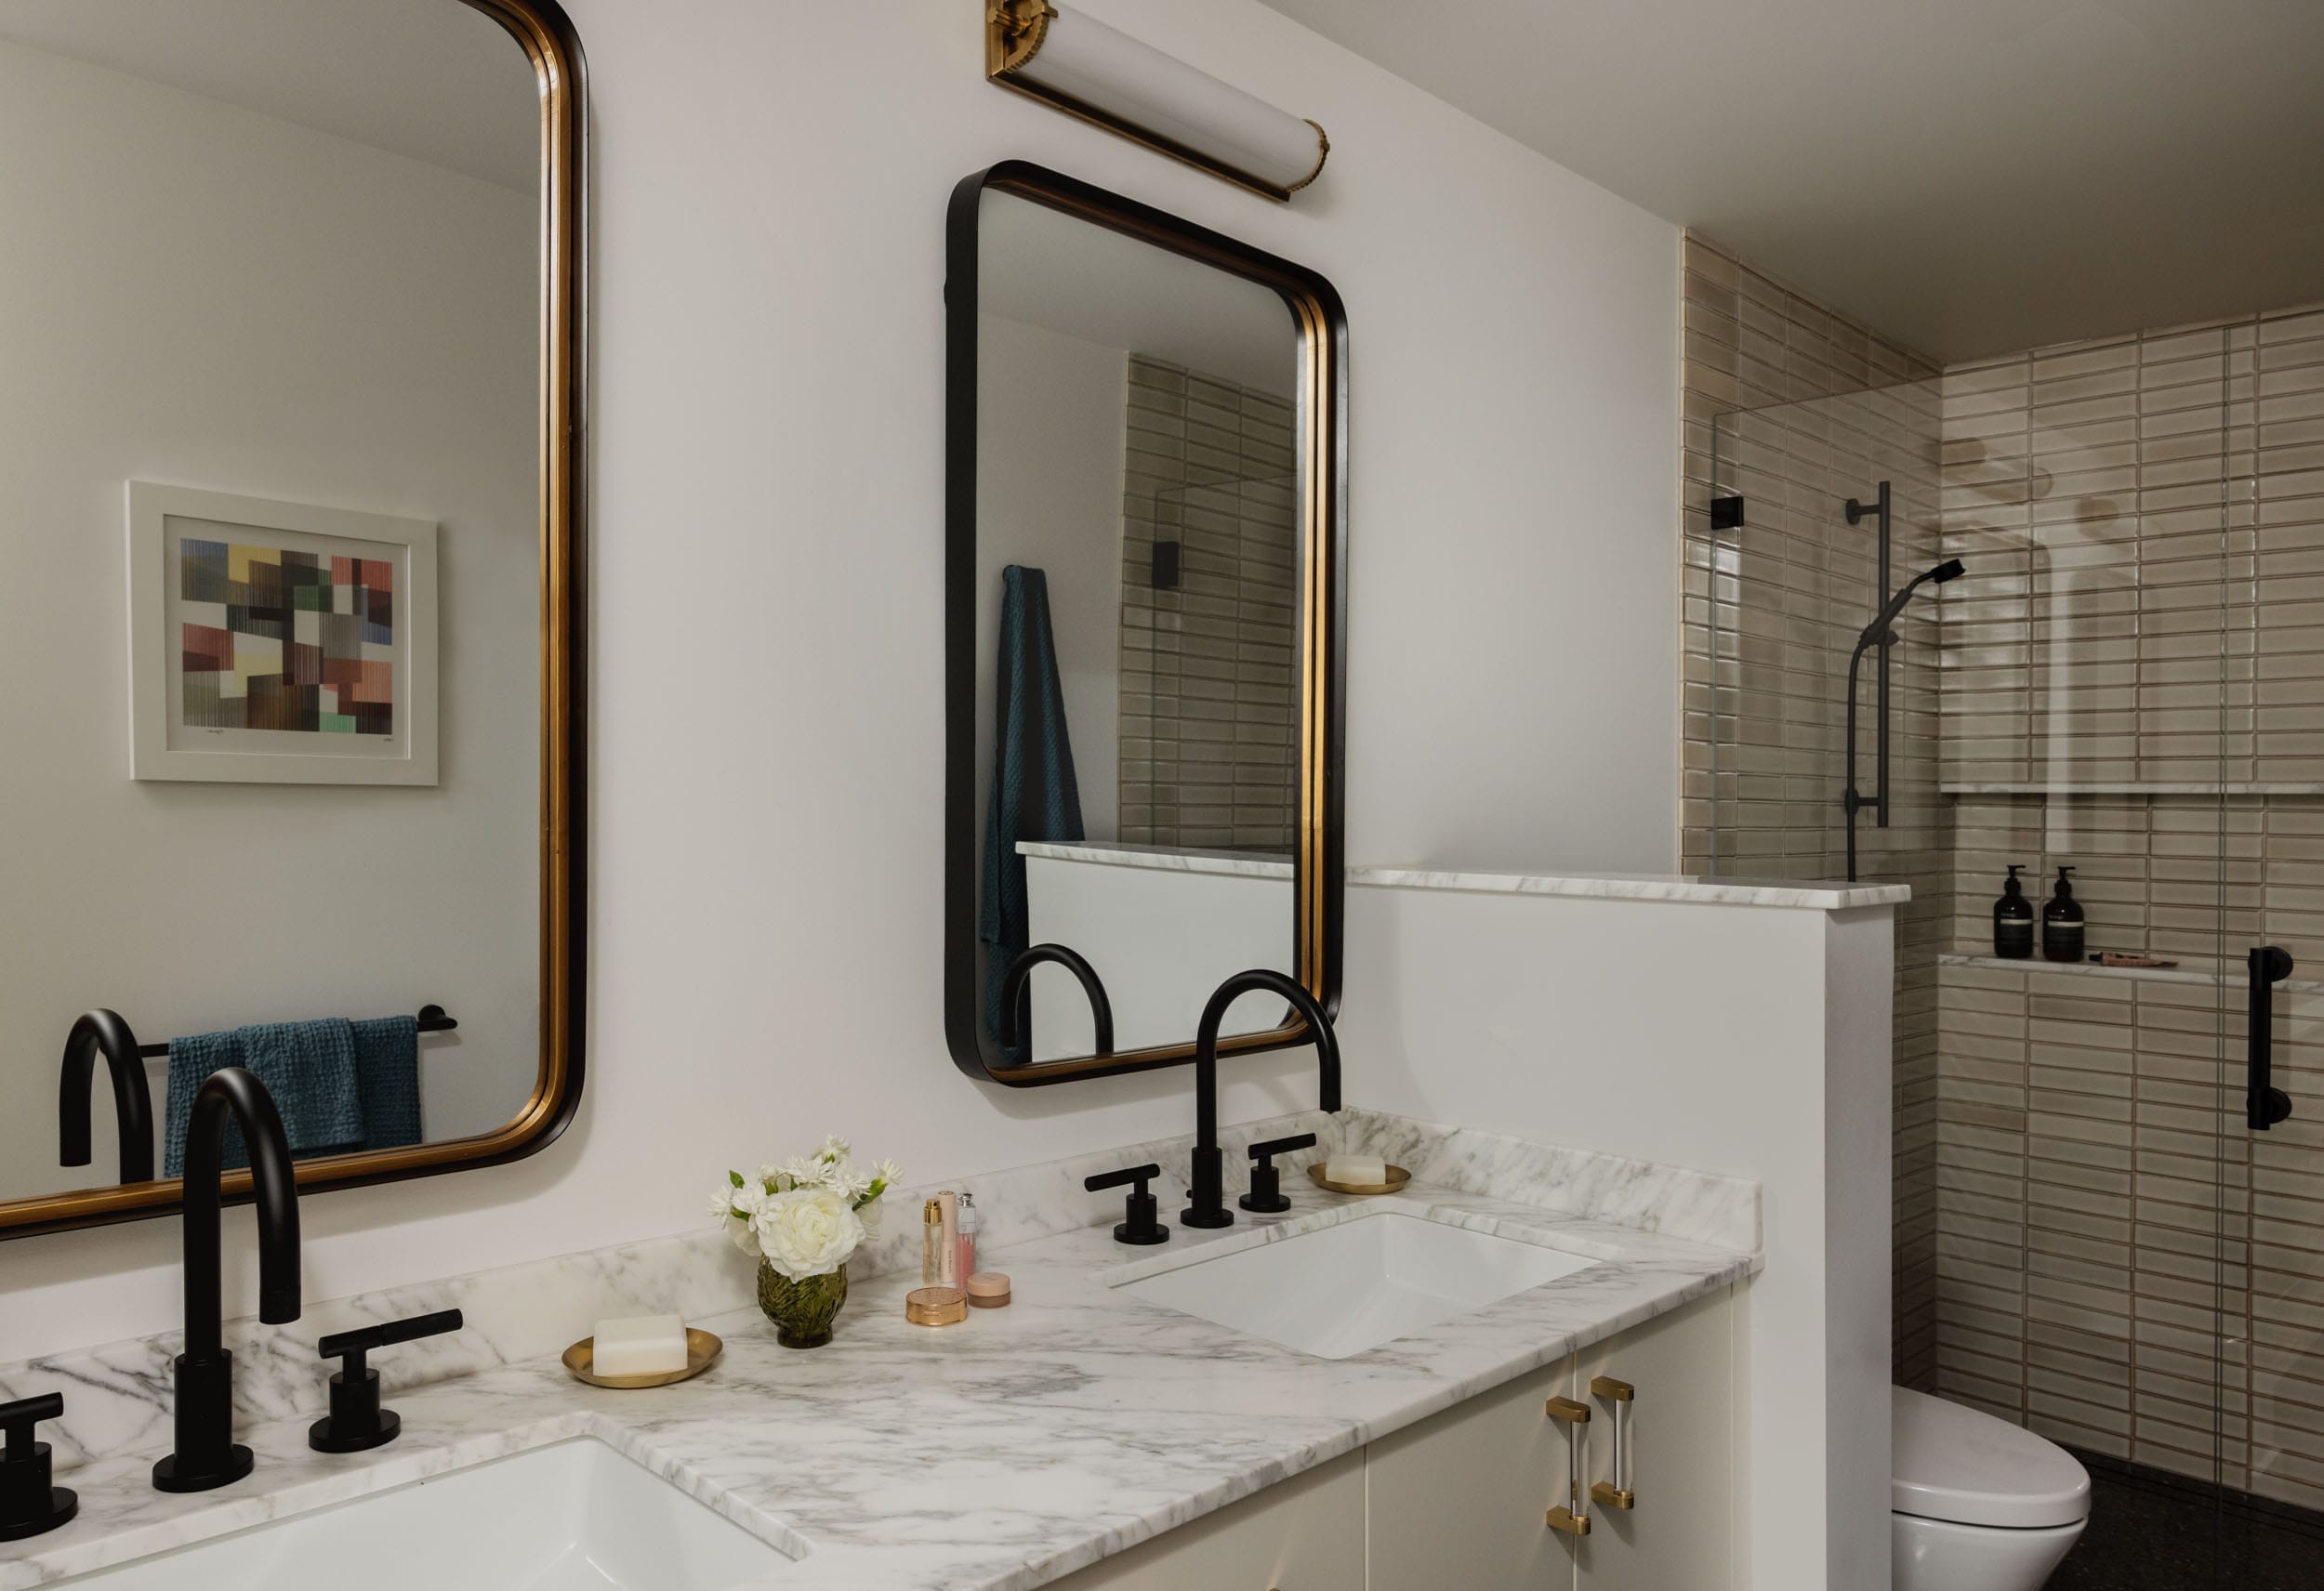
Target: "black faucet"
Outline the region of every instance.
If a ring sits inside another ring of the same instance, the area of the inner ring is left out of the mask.
[[[53,1392],[0,1404],[0,1432],[5,1432],[5,1453],[0,1455],[0,1542],[20,1540],[55,1530],[69,1522],[77,1513],[78,1502],[74,1491],[53,1486],[51,1444],[34,1440],[36,1423],[61,1417],[64,1406],[61,1393]]]
[[[1001,995],[1000,1033],[1003,1043],[1012,1047],[1030,1043],[1028,980],[1034,966],[1044,962],[1053,962],[1065,967],[1077,979],[1090,1005],[1093,1019],[1096,1055],[1111,1055],[1114,1051],[1113,1019],[1108,996],[1093,966],[1078,953],[1063,944],[1048,943],[1033,946],[1014,957],[1006,972]]]
[[[69,1167],[91,1163],[91,1097],[95,1055],[103,1053],[113,1090],[120,1154],[119,1182],[131,1183],[153,1180],[154,1172],[151,1091],[138,1041],[125,1020],[110,1009],[95,1009],[75,1019],[62,1055],[59,1103],[59,1163]]]
[[[254,1461],[250,1449],[233,1443],[232,1357],[222,1346],[220,1256],[220,1191],[224,1135],[230,1117],[238,1120],[249,1153],[259,1229],[260,1320],[270,1324],[296,1321],[301,1312],[297,1203],[290,1149],[277,1109],[264,1085],[247,1070],[229,1066],[204,1081],[191,1107],[183,1179],[186,1347],[176,1361],[175,1452],[153,1465],[153,1485],[162,1492],[189,1492],[224,1486],[250,1473]]]
[[[1191,1204],[1180,1214],[1181,1225],[1192,1228],[1219,1228],[1232,1224],[1234,1217],[1223,1203],[1222,1153],[1217,1143],[1217,1052],[1220,1029],[1229,1006],[1242,994],[1264,989],[1282,996],[1305,1019],[1319,1064],[1319,1105],[1324,1111],[1336,1113],[1341,1109],[1340,1055],[1333,1028],[1317,1002],[1305,988],[1281,973],[1261,967],[1234,975],[1219,986],[1203,1010],[1198,1029],[1195,1062],[1196,1081],[1196,1142],[1192,1153]]]

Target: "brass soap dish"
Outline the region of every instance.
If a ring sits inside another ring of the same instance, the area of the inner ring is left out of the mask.
[[[1353,1195],[1376,1195],[1396,1192],[1411,1180],[1411,1174],[1402,1167],[1391,1164],[1386,1167],[1386,1181],[1374,1185],[1338,1182],[1327,1179],[1324,1164],[1318,1163],[1308,1165],[1308,1174],[1314,1184],[1330,1191]]]
[[[722,1353],[722,1339],[706,1331],[687,1328],[688,1363],[682,1370],[623,1375],[600,1375],[593,1371],[593,1336],[572,1345],[562,1355],[562,1363],[576,1379],[592,1386],[620,1389],[646,1388],[669,1385],[688,1380],[710,1367]]]

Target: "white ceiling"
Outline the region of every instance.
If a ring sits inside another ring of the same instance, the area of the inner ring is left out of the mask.
[[[533,65],[511,34],[461,0],[0,0],[0,38],[219,100],[532,193],[537,190],[541,143],[538,87]]]
[[[1287,306],[1272,290],[1180,255],[1011,194],[990,191],[982,196],[979,221],[979,309],[1109,348],[1142,353],[1284,398],[1291,397],[1299,367],[1298,327]]]
[[[1269,0],[1265,3],[1668,220],[1696,228],[1768,273],[1945,361],[2324,298],[2324,0]]]

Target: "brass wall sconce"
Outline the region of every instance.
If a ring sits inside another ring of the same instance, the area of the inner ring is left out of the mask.
[[[1319,175],[1330,148],[1320,125],[1298,118],[1107,25],[1040,0],[986,0],[987,79],[1278,202],[1287,202]]]

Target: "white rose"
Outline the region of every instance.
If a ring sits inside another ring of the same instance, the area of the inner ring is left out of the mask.
[[[843,1266],[863,1240],[865,1228],[845,1199],[826,1187],[810,1186],[767,1197],[751,1220],[760,1252],[780,1274],[795,1281],[833,1273]]]

